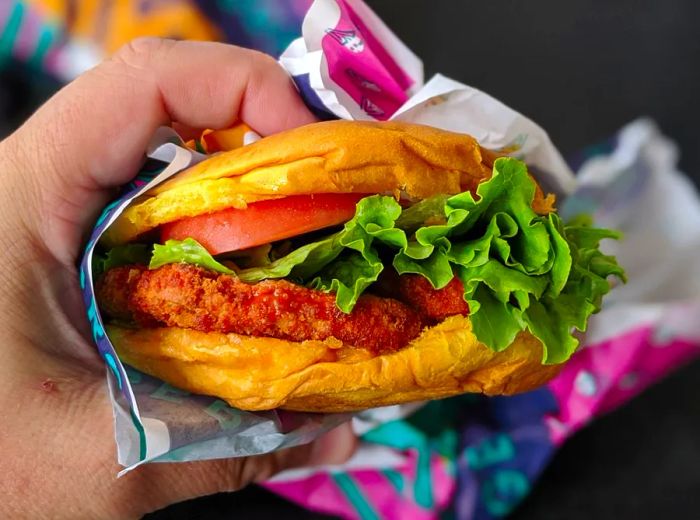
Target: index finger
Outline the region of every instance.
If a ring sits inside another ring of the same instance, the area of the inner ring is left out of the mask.
[[[314,121],[284,70],[270,57],[251,50],[210,42],[186,42],[147,38],[137,40],[121,49],[113,58],[99,65],[68,85],[36,112],[13,137],[17,148],[25,150],[20,162],[31,166],[39,179],[32,184],[42,190],[42,204],[58,215],[46,224],[60,229],[49,229],[47,237],[80,233],[75,227],[85,226],[104,202],[104,198],[95,195],[131,180],[141,164],[148,142],[158,126],[175,122],[197,128],[224,128],[241,119],[263,136]]]

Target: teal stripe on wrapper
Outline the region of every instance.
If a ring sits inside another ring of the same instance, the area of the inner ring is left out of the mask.
[[[146,457],[147,447],[145,432],[143,425],[132,409],[130,409],[130,416],[139,437],[139,460],[143,461]],[[109,353],[105,353],[104,358],[117,381],[119,389],[122,390],[122,379],[113,356]]]
[[[47,25],[42,25],[37,43],[33,54],[29,60],[30,65],[38,69],[42,68],[45,57],[53,42],[54,38],[54,31],[52,27]]]
[[[133,424],[137,431],[139,436],[139,460],[142,461],[146,458],[147,450],[147,445],[144,427],[141,422],[132,409],[131,408],[130,413]]]
[[[352,478],[349,475],[342,473],[332,475],[332,477],[336,484],[341,490],[362,520],[379,520],[380,518]]]
[[[115,378],[117,382],[119,390],[121,390],[123,386],[121,375],[117,367],[116,361],[113,356],[109,353],[105,353],[104,358],[107,364]]]
[[[434,499],[431,484],[431,453],[429,443],[425,435],[408,423],[403,421],[395,421],[383,424],[365,434],[362,439],[369,442],[387,445],[399,450],[407,450],[412,449],[417,451],[418,456],[415,481],[413,490],[416,503],[421,506],[428,509],[433,507]]]
[[[384,469],[382,472],[387,479],[396,490],[397,492],[402,493],[404,488],[404,478],[400,473],[395,470],[391,469]]]
[[[433,492],[431,482],[431,451],[427,445],[417,446],[418,450],[418,457],[416,471],[416,475],[414,487],[414,496],[416,503],[427,509],[431,509],[434,505]]]
[[[12,53],[16,39],[20,29],[24,15],[24,7],[23,2],[19,1],[20,2],[14,2],[8,17],[7,22],[0,32],[0,65],[2,65],[5,60],[7,60]]]

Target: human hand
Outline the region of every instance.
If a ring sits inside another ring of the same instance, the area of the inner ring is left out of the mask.
[[[272,59],[255,52],[220,44],[144,39],[134,42],[60,91],[17,131],[0,144],[0,266],[0,409],[4,415],[0,424],[0,467],[0,517],[137,517],[177,501],[221,491],[238,489],[288,467],[343,462],[354,450],[355,440],[347,424],[312,444],[257,457],[190,463],[145,465],[118,479],[111,411],[106,390],[103,364],[91,342],[78,284],[76,265],[83,237],[114,189],[130,180],[139,169],[149,139],[159,125],[175,123],[191,128],[224,128],[241,119],[263,135],[314,121],[284,73]]]

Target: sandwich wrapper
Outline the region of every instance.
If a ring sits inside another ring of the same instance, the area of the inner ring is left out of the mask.
[[[557,447],[574,432],[600,414],[610,411],[700,352],[700,296],[700,266],[692,260],[700,248],[700,203],[690,182],[675,169],[676,150],[648,120],[631,123],[601,149],[605,152],[583,161],[575,178],[541,127],[484,93],[440,75],[423,84],[422,64],[363,2],[356,0],[316,0],[303,21],[302,37],[292,43],[280,59],[311,109],[322,119],[397,120],[426,124],[475,136],[483,146],[524,159],[546,191],[558,193],[560,212],[565,218],[584,212],[594,215],[597,225],[624,231],[624,241],[604,244],[627,271],[629,284],[615,288],[605,299],[603,310],[592,318],[583,345],[554,380],[542,388],[519,396],[490,398],[468,395],[428,403],[381,408],[354,414],[315,414],[279,411],[249,412],[233,409],[220,399],[189,394],[122,364],[106,336],[94,295],[91,265],[94,249],[102,233],[134,198],[175,173],[206,157],[186,147],[174,132],[163,128],[153,137],[144,169],[98,219],[80,267],[80,279],[93,337],[108,367],[107,378],[114,412],[118,459],[127,472],[145,462],[189,461],[260,454],[304,443],[351,418],[363,441],[358,453],[343,467],[288,471],[266,483],[267,488],[308,508],[348,518],[433,518],[450,509],[460,518],[494,518],[506,515],[527,493]],[[245,145],[259,138],[253,131],[239,134],[237,145]]]

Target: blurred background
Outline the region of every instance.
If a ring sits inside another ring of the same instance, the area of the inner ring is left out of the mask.
[[[490,2],[433,0],[366,0],[380,16],[425,63],[427,78],[436,71],[484,90],[540,123],[574,165],[581,151],[612,136],[622,125],[640,116],[650,116],[680,147],[680,168],[700,184],[700,103],[697,99],[700,83],[700,38],[697,28],[700,4],[691,0],[618,0],[612,3],[589,0],[523,2],[500,0]],[[127,1],[0,0],[0,137],[12,131],[47,97],[80,70],[93,64],[133,36],[148,33],[181,38],[226,40],[278,54],[299,32],[299,24],[309,0]],[[578,518],[695,518],[700,488],[700,393],[695,385],[700,379],[700,364],[684,368],[627,405],[579,432],[558,452],[535,488],[511,517],[518,519]],[[222,495],[175,506],[155,514],[151,518],[221,518],[233,516],[259,518],[282,514],[290,518],[319,518],[255,487],[231,496]]]

